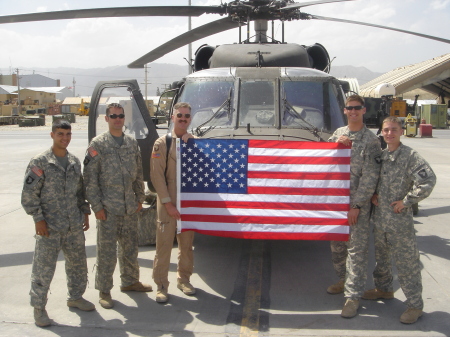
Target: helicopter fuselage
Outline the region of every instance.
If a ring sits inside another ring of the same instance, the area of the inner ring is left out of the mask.
[[[339,127],[344,125],[343,107],[344,103],[344,94],[340,82],[328,74],[321,71],[309,68],[285,67],[230,67],[207,69],[188,75],[173,103],[180,102],[188,102],[192,108],[191,132],[198,137],[219,138],[296,140],[325,141]]]

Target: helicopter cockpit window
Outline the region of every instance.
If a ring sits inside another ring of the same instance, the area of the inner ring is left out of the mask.
[[[270,127],[275,125],[274,89],[274,82],[268,81],[242,81],[241,85],[239,103],[239,126],[247,126],[249,123],[251,126]]]
[[[233,89],[234,82],[230,81],[213,81],[187,82],[179,99],[178,102],[188,102],[191,106],[191,112],[192,118],[190,127],[194,129],[198,127],[212,127],[230,125],[232,121],[231,106],[234,94]]]
[[[282,126],[291,126],[307,127],[306,122],[312,125],[318,129],[322,129],[324,126],[323,110],[324,110],[322,82],[292,81],[282,81],[282,97],[287,101],[282,116]]]
[[[108,88],[102,91],[97,110],[96,133],[98,135],[108,129],[108,125],[105,121],[106,109],[109,104],[114,103],[118,103],[123,107],[125,116],[124,127],[123,129],[124,133],[129,135],[137,139],[145,139],[148,134],[148,129],[133,96],[127,87],[116,87],[114,88]]]

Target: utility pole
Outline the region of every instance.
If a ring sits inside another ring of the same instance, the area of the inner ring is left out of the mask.
[[[149,71],[148,72],[148,68],[151,68],[146,66],[148,65],[146,64],[144,65],[145,73],[145,82],[140,84],[145,84],[145,99],[147,102],[148,96],[147,84],[151,84],[151,82],[148,82],[148,75],[147,75]]]
[[[74,77],[73,80],[73,96],[76,97],[75,94],[75,86],[76,82]]]
[[[16,68],[17,76],[17,82],[18,92],[17,90],[18,94],[18,113],[19,115],[21,114],[21,110],[20,93],[20,83],[19,70],[20,69]]]

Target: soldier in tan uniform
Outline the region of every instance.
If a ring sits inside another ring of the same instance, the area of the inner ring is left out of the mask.
[[[399,141],[403,131],[400,120],[395,117],[388,117],[383,122],[381,131],[387,146],[382,155],[382,166],[376,193],[372,199],[375,206],[373,218],[374,228],[376,267],[373,273],[376,288],[365,292],[362,298],[371,300],[382,299],[390,299],[394,297],[393,289],[392,260],[394,261],[398,272],[398,280],[406,298],[407,309],[400,317],[401,323],[410,324],[415,323],[422,314],[423,307],[420,256],[416,240],[414,227],[412,205],[421,201],[430,195],[436,183],[436,176],[427,162],[414,150]]]
[[[114,103],[108,106],[105,117],[109,130],[99,135],[92,140],[87,151],[84,163],[84,174],[86,186],[86,194],[97,219],[97,266],[95,287],[99,290],[100,303],[103,308],[109,309],[114,306],[110,291],[113,287],[113,275],[118,257],[121,277],[121,291],[134,291],[145,292],[152,291],[152,286],[139,282],[137,213],[142,209],[142,204],[145,199],[141,154],[136,139],[123,133],[122,129],[124,125],[125,117],[124,110],[121,105]]]
[[[371,205],[370,201],[375,190],[379,175],[381,160],[381,147],[378,138],[363,124],[363,116],[366,111],[363,98],[358,95],[353,95],[347,98],[344,111],[348,120],[348,126],[337,129],[328,141],[339,142],[348,145],[352,144],[352,152],[350,166],[350,209],[348,213],[348,219],[350,227],[350,238],[348,242],[338,241],[331,241],[332,260],[334,267],[340,279],[338,283],[329,287],[327,291],[332,294],[341,293],[344,289],[345,283],[345,296],[347,300],[342,310],[341,316],[347,318],[354,317],[359,307],[359,300],[364,291],[367,274],[370,227],[369,222]]]
[[[191,107],[186,103],[177,103],[174,107],[174,111],[172,116],[172,120],[174,127],[171,135],[172,139],[169,151],[167,151],[167,135],[163,136],[156,140],[153,149],[151,161],[151,181],[157,192],[157,214],[156,251],[153,268],[153,278],[157,286],[156,302],[163,303],[168,302],[168,285],[169,287],[168,275],[171,253],[175,236],[177,239],[179,252],[178,256],[177,279],[177,286],[184,294],[191,295],[195,295],[195,289],[190,283],[190,277],[193,271],[193,247],[194,231],[187,231],[177,235],[176,221],[180,218],[180,214],[176,207],[176,145],[175,138],[181,138],[185,142],[193,136],[186,132],[191,121]]]
[[[65,266],[67,278],[68,294],[67,305],[86,311],[95,310],[95,305],[81,297],[87,288],[87,268],[84,231],[89,230],[89,205],[86,200],[81,171],[81,164],[77,157],[68,152],[67,148],[71,140],[71,124],[63,119],[53,123],[51,135],[54,143],[50,149],[34,157],[30,162],[27,168],[22,193],[22,204],[27,214],[32,215],[35,223],[36,243],[33,260],[30,295],[34,313],[35,323],[39,326],[49,326],[51,322],[46,311],[47,295],[56,267],[59,252],[62,250],[66,261]]]

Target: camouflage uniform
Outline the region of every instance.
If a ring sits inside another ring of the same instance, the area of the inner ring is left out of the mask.
[[[368,129],[364,126],[360,131],[351,133],[347,125],[336,130],[328,141],[335,142],[342,135],[349,137],[352,142],[352,147],[350,167],[350,204],[361,206],[358,218],[357,223],[350,227],[350,238],[348,242],[340,241],[331,241],[332,261],[337,274],[342,281],[346,275],[345,284],[345,296],[354,299],[358,299],[362,294],[364,290],[366,279],[368,260],[368,252],[370,229],[369,221],[371,208],[370,203],[371,198],[375,190],[379,175],[381,159],[381,148],[378,138]]]
[[[178,257],[177,277],[179,282],[189,282],[191,276],[193,272],[193,266],[194,262],[192,245],[193,247],[194,231],[186,231],[176,235],[176,220],[169,216],[165,208],[164,203],[171,202],[176,206],[176,185],[176,135],[172,133],[172,142],[167,163],[167,171],[165,176],[167,147],[165,135],[156,140],[153,149],[151,161],[151,181],[157,192],[157,214],[156,253],[153,268],[153,278],[159,289],[167,289],[169,285],[168,276],[171,252],[175,235],[177,239],[179,252]]]
[[[87,197],[94,213],[104,209],[106,213],[106,220],[97,220],[97,267],[95,288],[102,292],[109,293],[113,286],[113,277],[118,255],[120,269],[122,288],[131,285],[139,281],[137,215],[138,203],[143,203],[145,199],[141,154],[136,140],[128,135],[124,135],[123,145],[119,146],[110,133],[106,131],[92,140],[89,146],[84,163],[84,173]]]
[[[41,236],[36,236],[36,243],[33,261],[30,293],[32,306],[39,309],[45,309],[49,287],[53,277],[59,252],[63,250],[66,262],[65,263],[68,291],[68,300],[77,300],[81,298],[85,291],[87,283],[87,267],[83,226],[84,220],[84,213],[90,214],[89,204],[86,203],[80,161],[67,151],[68,163],[67,170],[61,166],[51,148],[32,159],[27,167],[22,194],[22,205],[28,215],[32,215],[35,223],[45,219],[48,227],[49,237]]]
[[[422,288],[420,269],[419,252],[415,236],[412,210],[411,205],[417,203],[430,195],[436,183],[436,176],[427,162],[414,150],[407,146],[401,144],[399,148],[393,152],[383,151],[382,158],[382,164],[379,183],[377,188],[378,200],[378,207],[375,207],[373,219],[375,235],[375,243],[376,267],[373,274],[376,287],[383,291],[393,292],[392,281],[392,266],[391,253],[398,271],[398,280],[407,299],[407,306],[412,308],[423,309]],[[402,199],[405,206],[401,213],[395,213],[391,203]]]

